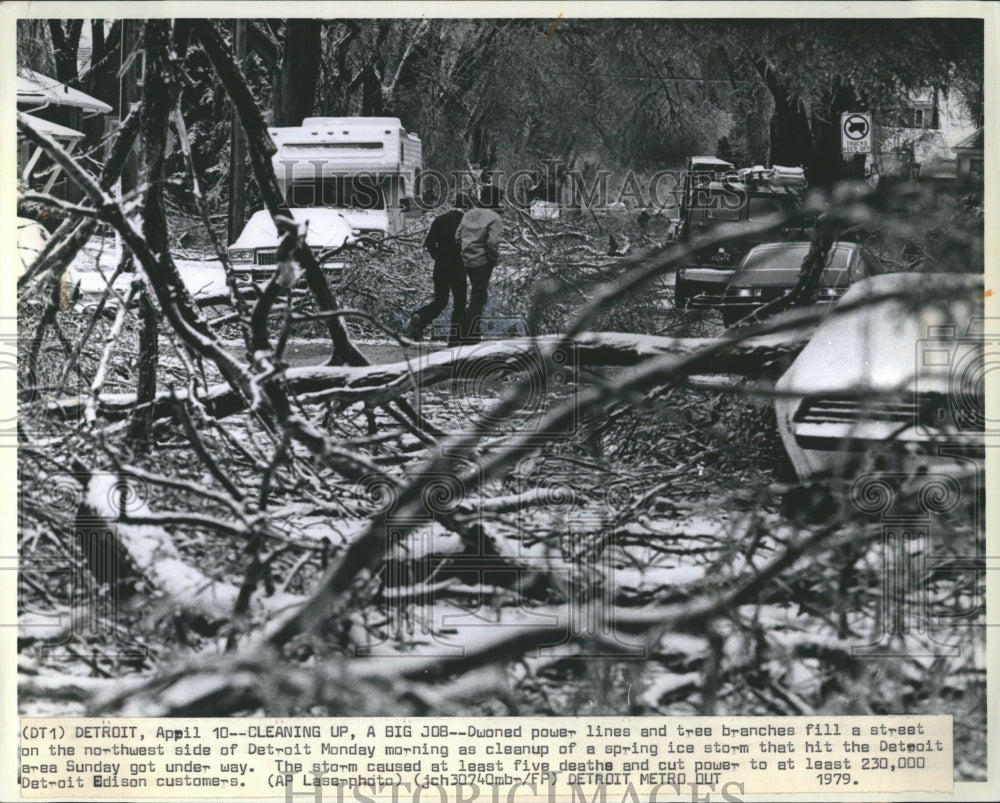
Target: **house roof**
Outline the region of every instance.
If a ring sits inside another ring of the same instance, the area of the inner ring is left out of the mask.
[[[81,91],[72,88],[52,78],[25,68],[17,77],[17,104],[53,105],[75,107],[91,113],[108,113],[112,111],[111,106]]]
[[[84,134],[76,130],[50,121],[39,118],[29,114],[23,114],[24,118],[29,122],[34,129],[57,139],[72,140],[82,139]]]
[[[980,127],[973,133],[953,146],[953,149],[984,150],[984,127]]]

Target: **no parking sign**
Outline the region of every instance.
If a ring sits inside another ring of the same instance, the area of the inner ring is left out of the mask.
[[[846,112],[841,114],[841,128],[842,150],[843,154],[866,153],[871,153],[872,149],[871,137],[872,119],[871,113],[854,113]]]

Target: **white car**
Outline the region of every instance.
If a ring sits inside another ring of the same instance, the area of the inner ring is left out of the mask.
[[[817,327],[810,341],[776,384],[777,427],[799,479],[822,476],[844,476],[864,466],[908,471],[956,468],[958,461],[984,458],[986,345],[983,333],[983,275],[961,274],[892,273],[860,280],[844,294],[837,309]],[[866,304],[863,299],[890,295],[895,292],[912,294]],[[913,303],[913,292],[920,292],[920,304]]]
[[[48,231],[37,221],[27,218],[17,217],[17,242],[19,257],[18,269],[18,279],[28,270],[41,254],[50,238]],[[63,275],[60,290],[61,309],[65,310],[69,308],[72,289],[71,282],[71,270],[66,270]]]
[[[266,209],[253,214],[237,239],[227,250],[235,272],[250,275],[253,280],[267,280],[276,268],[276,253],[280,238],[272,217]],[[324,207],[294,208],[290,210],[295,222],[306,225],[306,243],[316,255],[354,243],[359,237],[340,210]]]
[[[39,223],[30,218],[17,217],[17,242],[20,259],[18,270],[19,278],[33,264],[44,248],[49,239],[48,231]]]

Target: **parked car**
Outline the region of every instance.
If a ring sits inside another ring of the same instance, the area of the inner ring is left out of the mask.
[[[236,273],[257,281],[268,280],[276,267],[276,258],[279,235],[273,220],[266,209],[253,214],[237,239],[227,250]],[[317,256],[324,252],[355,242],[357,238],[351,226],[341,212],[332,208],[315,207],[306,209],[290,209],[293,219],[297,222],[306,224],[306,243]]]
[[[18,267],[18,278],[33,264],[44,248],[49,239],[49,233],[41,224],[29,218],[17,217],[17,241],[20,260]]]
[[[984,459],[986,353],[983,332],[983,278],[981,274],[890,273],[860,280],[845,293],[835,313],[821,322],[807,345],[776,384],[777,427],[796,472],[802,480],[815,476],[841,476],[857,469],[859,459],[866,459],[874,466],[890,466],[906,471],[955,467],[957,458]],[[956,289],[962,294],[958,300],[948,300]],[[914,303],[912,292],[920,292],[921,303]],[[883,298],[865,305],[865,298]]]
[[[697,249],[688,263],[677,270],[673,300],[677,308],[712,309],[718,306],[722,293],[738,264],[751,248],[773,238],[774,234],[766,235],[760,230],[784,220],[788,222],[780,233],[785,240],[808,239],[813,220],[801,216],[807,183],[802,168],[777,166],[767,169],[759,165],[736,170],[732,163],[712,157],[691,157],[685,170],[676,240]],[[697,248],[720,237],[729,238],[725,244],[709,248]]]
[[[784,295],[795,287],[799,279],[801,266],[810,248],[809,242],[781,242],[760,245],[750,250],[741,262],[724,290],[720,304],[724,324],[729,327],[764,305]],[[827,265],[822,274],[816,298],[816,303],[831,303],[842,296],[849,285],[861,279],[885,273],[886,269],[870,251],[857,243],[839,242],[832,245],[827,258]]]
[[[41,254],[50,238],[48,230],[40,223],[29,218],[17,217],[17,242],[19,257],[19,263],[17,267],[19,279],[28,270]],[[69,307],[73,290],[72,273],[71,269],[66,269],[61,280],[60,295],[61,308],[65,311]]]

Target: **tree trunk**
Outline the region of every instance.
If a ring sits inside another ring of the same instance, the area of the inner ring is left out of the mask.
[[[247,179],[245,163],[246,149],[246,136],[241,125],[235,107],[231,114],[230,183],[230,192],[228,212],[228,242],[233,243],[243,229],[243,218],[246,207],[246,183]],[[244,70],[247,42],[247,21],[238,18],[235,22],[234,43],[234,55],[239,68]]]
[[[139,63],[137,58],[123,73],[120,80],[119,111],[121,119],[125,119],[133,104],[139,101],[140,95],[137,82]],[[123,39],[122,45],[125,58],[138,47],[141,30],[139,20],[123,20],[121,35]],[[133,148],[126,159],[122,175],[121,186],[124,193],[136,188],[139,169],[137,149]]]
[[[855,176],[854,160],[845,161],[842,151],[840,125],[841,112],[861,111],[854,90],[835,79],[834,88],[823,108],[823,116],[813,113],[811,124],[813,139],[813,152],[808,166],[810,182],[817,185],[829,186],[838,181]]]
[[[771,68],[765,64],[758,62],[758,70],[774,100],[774,112],[772,116],[770,128],[770,163],[791,166],[806,166],[812,164],[813,143],[805,106],[800,99],[790,96],[785,86]]]
[[[361,78],[362,92],[362,116],[381,116],[383,112],[383,97],[381,76],[373,64],[369,63],[364,67]]]
[[[144,24],[143,43],[149,65],[156,64],[156,68],[146,70],[141,121],[146,191],[143,207],[143,235],[153,252],[162,253],[169,251],[166,220],[162,202],[162,185],[168,133],[169,88],[164,64],[157,64],[157,56],[164,52],[168,38],[166,21],[151,21]],[[150,404],[156,395],[156,372],[158,356],[157,316],[145,289],[140,300],[140,348],[137,382],[137,406],[126,437],[136,451],[148,450],[151,440],[152,410]]]
[[[90,69],[86,73],[83,89],[89,94],[108,103],[114,107],[119,102],[117,73],[121,66],[122,34],[123,20],[114,20],[105,32],[105,19],[92,19],[91,24],[91,35],[92,45]]]
[[[78,77],[77,58],[80,37],[83,24],[83,19],[74,19],[65,21],[65,28],[63,22],[59,20],[49,20],[49,29],[53,45],[57,80],[65,84],[71,84],[76,82]]]
[[[276,126],[300,126],[303,119],[312,115],[320,64],[322,21],[315,19],[291,19],[286,22],[284,50],[280,70],[274,80],[274,103],[272,124]]]
[[[139,297],[139,318],[140,322],[139,343],[139,351],[137,367],[137,399],[138,405],[133,414],[126,437],[137,453],[147,451],[152,443],[152,428],[154,409],[151,403],[155,399],[157,385],[156,378],[159,351],[158,346],[158,316],[149,296],[148,291],[144,289]]]

